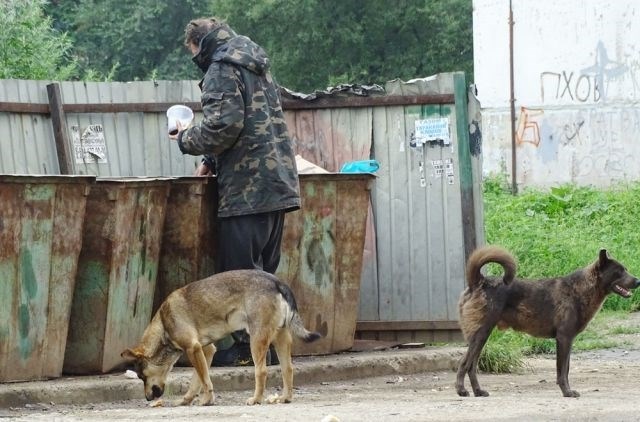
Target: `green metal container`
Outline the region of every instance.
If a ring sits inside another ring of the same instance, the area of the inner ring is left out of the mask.
[[[298,308],[306,327],[324,334],[324,338],[309,344],[296,340],[293,349],[294,354],[301,355],[334,353],[350,349],[353,345],[358,311],[366,222],[369,206],[371,184],[375,177],[369,174],[300,174],[302,210],[286,214],[283,237],[281,261],[276,274],[291,286],[297,300]]]
[[[62,371],[72,298],[82,237],[82,230],[89,187],[96,179],[91,176],[13,176],[1,175],[0,180],[0,382],[34,380],[59,377]]]
[[[215,179],[211,177],[194,177],[179,177],[172,180],[167,204],[160,259],[160,263],[156,287],[153,310],[154,314],[161,304],[171,292],[189,283],[213,275],[215,270],[214,264],[216,245],[216,225],[215,221],[217,204]]]
[[[64,362],[64,372],[74,374],[105,373],[120,367],[123,362],[119,354],[126,348],[137,343],[150,321],[159,261],[165,211],[171,179],[143,178],[122,178],[118,179],[97,179],[88,197],[83,235]]]

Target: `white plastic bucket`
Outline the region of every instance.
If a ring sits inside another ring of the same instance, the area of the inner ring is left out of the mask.
[[[183,105],[173,105],[166,112],[168,120],[168,133],[171,135],[176,135],[178,132],[177,121],[180,121],[183,128],[188,126],[194,118],[194,114],[192,110],[188,107]]]

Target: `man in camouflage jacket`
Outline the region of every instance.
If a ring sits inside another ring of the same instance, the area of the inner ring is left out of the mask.
[[[281,106],[279,90],[269,71],[269,60],[264,50],[247,37],[238,35],[227,25],[214,19],[196,19],[187,25],[184,41],[194,55],[192,59],[205,74],[201,84],[204,120],[180,132],[177,139],[182,153],[206,156],[196,174],[216,173],[219,194],[218,217],[220,224],[217,271],[245,268],[257,268],[274,273],[278,265],[284,213],[300,208],[299,186],[294,153]]]
[[[280,258],[281,242],[285,213],[300,208],[299,185],[294,153],[281,106],[279,89],[269,70],[269,60],[264,50],[247,37],[236,34],[229,26],[213,17],[190,21],[185,30],[185,44],[193,54],[193,61],[205,73],[200,85],[202,92],[201,99],[204,117],[202,121],[179,132],[177,139],[180,150],[186,154],[206,156],[195,175],[216,174],[219,199],[216,264],[216,272],[238,269],[260,269],[275,274]],[[235,342],[229,337],[216,344],[218,351],[214,357],[214,364],[223,366],[243,363],[250,355],[246,334],[235,333]],[[267,363],[276,363],[275,354],[271,353]]]

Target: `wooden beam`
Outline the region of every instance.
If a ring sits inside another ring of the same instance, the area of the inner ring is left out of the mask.
[[[177,104],[183,104],[195,111],[201,111],[202,107],[200,102],[183,102],[165,103],[158,102],[156,103],[113,103],[91,104],[64,104],[64,110],[68,113],[126,113],[130,112],[151,113],[164,113],[170,106]]]
[[[0,112],[17,113],[44,114],[49,114],[49,105],[47,104],[21,103],[15,102],[0,102]]]
[[[402,96],[341,97],[329,97],[313,100],[283,99],[283,110],[304,110],[334,108],[347,108],[389,106],[398,106],[432,104],[454,104],[454,95],[448,94],[438,94],[434,95]],[[134,103],[62,104],[64,112],[69,113],[163,113],[171,106],[175,104],[183,104],[195,111],[202,111],[201,102],[140,102]],[[0,102],[0,112],[44,114],[49,114],[51,108],[46,104],[41,104],[6,102]]]
[[[191,108],[195,111],[201,111],[203,106],[198,102],[166,103],[113,103],[91,104],[63,104],[62,107],[66,113],[124,113],[131,112],[154,113],[165,112],[170,107],[175,104],[183,104]],[[50,114],[50,104],[6,102],[0,102],[0,112],[35,114]]]
[[[327,108],[344,108],[365,107],[388,106],[422,105],[427,104],[454,104],[454,95],[450,94],[435,94],[433,95],[395,96],[344,97],[325,97],[313,100],[291,99],[282,99],[283,109],[288,110],[322,109]]]
[[[445,330],[458,330],[460,329],[458,321],[444,320],[439,321],[357,321],[356,326],[356,331],[422,331]]]
[[[57,156],[60,170],[60,174],[73,174],[73,165],[71,159],[71,151],[65,115],[62,102],[60,87],[58,83],[47,84],[47,91],[49,99],[49,108],[51,112],[51,116]]]

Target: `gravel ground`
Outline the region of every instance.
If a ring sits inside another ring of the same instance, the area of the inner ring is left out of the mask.
[[[144,400],[74,406],[60,406],[53,404],[41,404],[15,409],[0,409],[0,417],[21,421],[113,421],[132,420],[159,421],[197,421],[202,420],[249,421],[412,421],[498,421],[506,420],[535,421],[640,421],[640,404],[635,400],[640,372],[640,334],[615,334],[625,347],[573,354],[570,375],[571,387],[581,393],[581,398],[564,398],[555,382],[555,360],[553,356],[531,358],[526,361],[528,367],[520,373],[499,375],[479,374],[480,383],[491,395],[485,398],[462,398],[457,396],[454,389],[455,372],[447,371],[360,379],[343,382],[320,383],[298,387],[292,404],[245,407],[244,401],[252,393],[248,391],[218,392],[215,407],[152,407]],[[640,326],[640,314],[635,314],[618,325]]]

